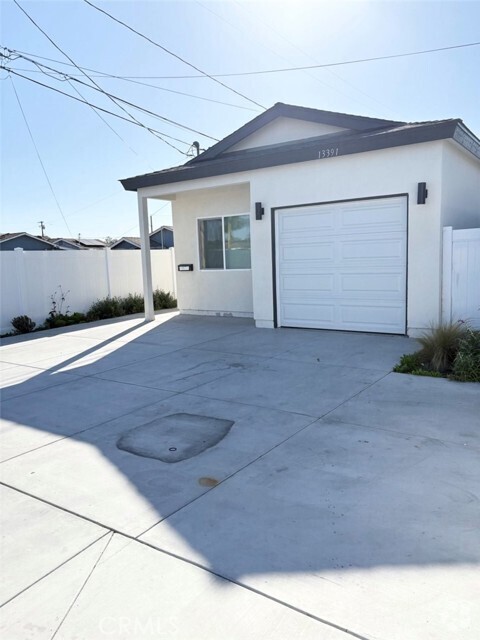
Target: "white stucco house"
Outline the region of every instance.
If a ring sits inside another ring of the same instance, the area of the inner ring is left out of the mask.
[[[126,190],[137,191],[141,231],[145,246],[142,256],[146,291],[149,285],[148,225],[147,198],[172,201],[179,310],[189,313],[218,314],[253,317],[257,327],[302,327],[415,335],[442,317],[442,228],[449,225],[455,229],[480,227],[480,140],[458,119],[409,123],[369,118],[278,103],[184,165],[120,181]],[[153,308],[146,311],[153,317]]]

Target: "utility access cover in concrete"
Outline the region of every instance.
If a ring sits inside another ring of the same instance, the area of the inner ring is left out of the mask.
[[[184,413],[178,413],[160,418],[124,433],[117,442],[118,448],[140,456],[157,459],[164,462],[171,463],[182,461],[197,455],[219,443],[229,432],[234,423],[233,421],[211,417]]]

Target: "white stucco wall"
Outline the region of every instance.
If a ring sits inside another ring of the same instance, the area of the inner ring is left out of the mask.
[[[180,309],[216,312],[253,313],[257,326],[273,327],[273,295],[270,209],[275,207],[404,194],[408,194],[408,263],[407,286],[407,325],[409,335],[415,335],[441,319],[442,226],[478,226],[476,215],[478,198],[477,162],[471,159],[452,142],[432,142],[305,162],[145,189],[142,195],[173,198],[173,219],[176,236],[177,263],[194,262],[196,271],[178,275],[178,296]],[[246,212],[251,211],[252,272],[198,272],[198,256],[196,218]],[[429,194],[425,205],[417,205],[417,182],[426,182]],[[255,202],[261,202],[265,209],[264,219],[256,222],[254,214]]]
[[[441,277],[440,273],[441,245],[440,218],[441,194],[442,142],[433,142],[409,146],[308,162],[257,171],[252,177],[251,188],[251,202],[260,201],[266,206],[265,220],[255,224],[255,232],[252,236],[253,276],[253,290],[255,318],[261,326],[272,326],[273,320],[270,227],[270,208],[273,207],[407,193],[409,197],[408,228],[408,279],[407,326],[411,335],[439,320],[441,300]],[[426,181],[428,186],[429,196],[425,205],[417,205],[417,183]]]
[[[252,278],[252,270],[200,270],[197,228],[197,218],[214,217],[235,214],[250,213],[250,193],[248,184],[239,184],[228,187],[196,190],[178,194],[172,204],[173,225],[175,232],[175,255],[177,264],[194,263],[194,272],[177,272],[177,290],[178,306],[181,311],[192,313],[217,313],[253,317]]]
[[[346,130],[343,128],[306,121],[293,118],[280,117],[266,125],[231,148],[229,151],[236,151],[280,143],[312,137],[331,134]]]
[[[455,141],[444,141],[443,146],[442,177],[442,226],[451,226],[456,229],[480,228],[480,160],[462,150]]]

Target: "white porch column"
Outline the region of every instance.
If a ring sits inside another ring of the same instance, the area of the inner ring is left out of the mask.
[[[141,242],[141,255],[143,283],[143,289],[145,304],[145,321],[153,321],[155,317],[154,311],[153,296],[152,280],[151,261],[149,235],[148,214],[148,203],[147,198],[142,196],[137,192],[138,203],[139,223]]]

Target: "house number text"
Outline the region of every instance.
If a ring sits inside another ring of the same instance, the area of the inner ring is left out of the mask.
[[[318,152],[318,158],[320,159],[338,156],[339,150],[338,148],[330,148],[326,149],[323,149]]]

